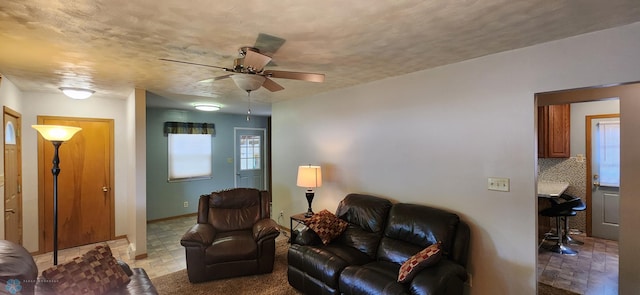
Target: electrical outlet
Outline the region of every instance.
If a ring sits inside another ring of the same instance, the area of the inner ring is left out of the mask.
[[[279,216],[282,217],[284,217],[284,212],[282,211],[281,210]]]
[[[186,200],[183,204],[183,207],[186,208],[189,206],[188,200],[187,202]]]

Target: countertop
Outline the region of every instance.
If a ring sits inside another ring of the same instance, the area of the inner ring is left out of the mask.
[[[541,197],[557,197],[561,195],[569,186],[569,183],[565,182],[555,182],[539,181],[537,186],[538,190],[538,196]]]

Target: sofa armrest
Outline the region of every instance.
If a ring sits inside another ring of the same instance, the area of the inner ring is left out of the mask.
[[[123,270],[129,277],[133,275],[133,273],[129,265],[125,262],[121,260],[117,260],[117,262]]]
[[[276,222],[270,218],[264,218],[255,223],[253,227],[253,236],[255,241],[259,241],[264,239],[275,238],[280,234],[278,227]]]
[[[291,244],[308,245],[318,245],[322,244],[322,242],[320,238],[314,231],[307,227],[297,232],[294,236],[292,233],[292,237]]]
[[[467,279],[468,275],[464,267],[448,259],[442,259],[441,261],[432,267],[428,267],[419,272],[410,283],[411,294],[462,294],[462,290],[464,287],[464,283]]]
[[[182,237],[180,242],[182,246],[187,247],[207,247],[212,244],[216,233],[215,230],[211,224],[201,224],[199,223],[192,226]]]

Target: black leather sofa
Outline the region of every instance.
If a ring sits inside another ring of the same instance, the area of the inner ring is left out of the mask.
[[[57,294],[51,287],[52,282],[48,282],[43,278],[38,276],[38,271],[37,266],[33,258],[25,248],[10,241],[4,240],[0,240],[0,294]],[[115,295],[134,294],[157,295],[158,293],[144,269],[140,268],[135,268],[131,269],[125,262],[118,261],[124,272],[128,275],[130,280],[128,284],[120,288],[114,289],[106,293]],[[9,280],[18,280],[20,286],[19,290],[13,290],[7,287]]]
[[[288,252],[288,280],[290,285],[306,294],[462,294],[467,276],[466,267],[470,235],[469,227],[456,214],[439,209],[421,205],[400,203],[394,204],[383,198],[358,194],[350,194],[341,201],[336,211],[336,216],[350,223],[347,230],[329,244],[323,245],[311,230],[304,230],[294,238]],[[403,262],[424,248],[440,241],[443,254],[441,259],[438,263],[419,272],[412,281],[403,284],[397,282],[398,272]]]

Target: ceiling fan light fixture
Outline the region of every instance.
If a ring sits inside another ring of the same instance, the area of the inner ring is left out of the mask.
[[[253,91],[259,89],[262,85],[266,79],[265,77],[260,75],[246,74],[239,74],[231,76],[232,79],[239,88],[249,92],[249,91]]]
[[[211,104],[195,104],[194,106],[197,110],[204,111],[216,111],[220,110],[220,106]]]
[[[90,97],[91,95],[95,93],[95,91],[87,89],[80,88],[66,87],[60,87],[59,90],[60,90],[67,96],[73,99],[86,99]]]

